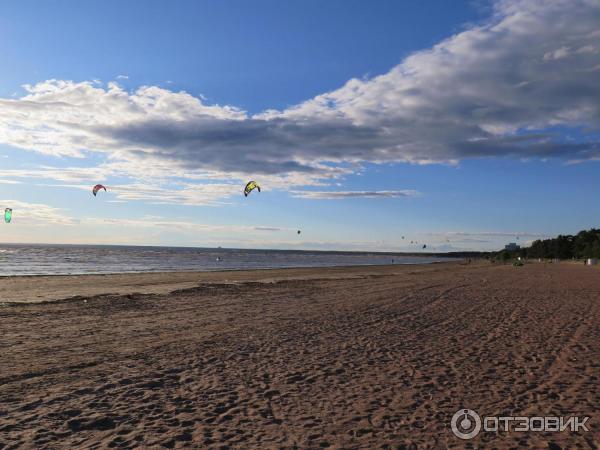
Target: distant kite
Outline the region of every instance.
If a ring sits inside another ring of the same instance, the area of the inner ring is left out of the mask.
[[[254,181],[249,181],[246,185],[244,190],[244,194],[246,198],[254,189],[257,189],[259,193],[260,191],[261,193],[261,189],[259,185]]]
[[[427,246],[425,243],[422,247],[422,249],[425,249]]]
[[[10,223],[12,219],[12,209],[10,208],[6,208],[4,214],[4,219],[6,223]]]
[[[301,230],[298,230],[297,233],[299,236],[301,234]]]
[[[106,187],[100,184],[98,184],[94,186],[92,191],[94,196],[96,196],[99,190],[103,189],[106,193]]]

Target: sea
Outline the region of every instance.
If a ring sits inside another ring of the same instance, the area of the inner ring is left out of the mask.
[[[100,274],[145,272],[209,271],[228,270],[343,266],[362,265],[409,264],[425,264],[452,260],[452,258],[425,256],[411,256],[389,253],[284,250],[256,250],[221,248],[159,247],[141,246],[83,245],[0,244],[0,276],[41,275]]]

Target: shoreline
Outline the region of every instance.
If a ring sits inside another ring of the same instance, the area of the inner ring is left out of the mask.
[[[386,264],[369,263],[348,265],[299,266],[279,267],[243,268],[234,268],[212,269],[209,268],[201,270],[159,270],[153,271],[149,270],[133,271],[108,272],[88,273],[28,274],[22,274],[0,275],[0,280],[7,278],[24,278],[47,277],[69,277],[92,276],[102,276],[146,274],[169,274],[192,273],[240,272],[253,271],[284,270],[319,269],[344,268],[399,266],[409,266],[414,265],[416,266],[460,262],[465,258],[451,257],[447,257],[445,261],[413,262]]]
[[[0,305],[52,303],[73,298],[95,297],[101,295],[156,294],[168,294],[177,290],[194,288],[204,284],[236,284],[252,282],[261,282],[265,283],[290,280],[339,279],[373,275],[393,275],[407,268],[420,268],[461,265],[461,259],[450,261],[436,261],[424,263],[368,264],[345,266],[243,269],[231,269],[196,271],[123,272],[101,274],[41,275],[10,275],[0,276]],[[30,283],[35,279],[35,284]]]

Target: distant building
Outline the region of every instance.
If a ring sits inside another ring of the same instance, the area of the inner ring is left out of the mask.
[[[521,249],[520,248],[520,246],[515,243],[510,243],[506,245],[505,246],[505,250],[509,251],[513,251]]]

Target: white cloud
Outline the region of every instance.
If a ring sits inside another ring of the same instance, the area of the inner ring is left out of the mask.
[[[107,186],[111,193],[114,192],[118,200],[127,201],[143,201],[151,203],[164,204],[200,205],[211,206],[219,204],[223,199],[227,199],[235,195],[240,195],[241,191],[239,185],[227,184],[185,184],[176,189],[169,189],[162,187],[144,184],[130,184],[128,185],[119,185]]]
[[[202,232],[236,234],[244,233],[249,234],[285,231],[290,231],[292,230],[284,227],[269,226],[241,225],[225,225],[207,224],[176,218],[175,219],[158,216],[147,216],[138,219],[116,218],[90,218],[82,219],[81,223],[85,225],[100,225],[104,227],[109,226],[131,228],[137,229],[142,228],[152,228],[167,229],[173,231]]]
[[[11,199],[0,200],[0,206],[4,212],[4,208],[13,208],[13,214],[12,221],[14,226],[18,226],[19,223],[24,223],[28,225],[46,225],[50,224],[61,225],[73,225],[78,222],[68,215],[65,210],[53,207],[48,205],[36,203],[32,203]]]
[[[113,170],[106,166],[92,167],[85,168],[67,167],[63,168],[55,167],[42,166],[34,169],[2,169],[3,176],[14,178],[39,179],[43,179],[59,181],[71,183],[78,182],[88,182],[93,184],[106,180],[108,176],[115,173]]]
[[[239,225],[217,224],[206,224],[180,218],[171,218],[160,216],[146,216],[139,218],[122,218],[102,217],[76,218],[70,215],[68,210],[53,207],[45,204],[25,202],[12,199],[0,200],[0,207],[3,213],[5,207],[13,210],[12,226],[47,226],[52,225],[69,226],[73,225],[84,226],[101,226],[103,229],[110,225],[119,229],[126,228],[138,229],[142,228],[151,229],[163,229],[195,233],[202,232],[213,233],[262,235],[266,233],[277,232],[295,232],[295,229],[270,225]]]
[[[413,190],[401,190],[399,191],[292,191],[292,195],[297,198],[316,199],[335,199],[358,198],[402,198],[419,196],[420,192]]]
[[[95,152],[106,160],[102,167],[86,169],[95,182],[107,176],[107,169],[140,180],[156,176],[162,182],[176,176],[195,181],[210,174],[220,180],[242,180],[249,174],[260,174],[287,189],[286,177],[298,185],[314,185],[358,170],[362,163],[408,162],[422,164],[437,162],[455,163],[463,158],[502,156],[519,158],[552,157],[581,161],[600,158],[600,144],[592,136],[575,143],[545,129],[552,126],[583,127],[596,132],[600,127],[600,84],[597,80],[600,42],[600,3],[595,0],[563,0],[547,1],[499,0],[489,21],[471,27],[426,50],[412,54],[387,73],[370,79],[352,79],[339,89],[321,95],[283,111],[269,110],[253,115],[233,106],[206,104],[204,99],[154,86],[144,86],[130,93],[114,82],[103,86],[97,83],[50,80],[25,87],[27,94],[17,99],[0,99],[0,142],[20,148],[56,156],[84,158]],[[71,180],[83,178],[75,169],[64,175],[45,168],[46,174]],[[175,194],[198,199],[196,193]]]
[[[116,203],[125,203],[129,201],[142,201],[153,204],[177,204],[195,206],[215,206],[223,203],[222,201],[236,195],[241,197],[242,189],[239,185],[210,183],[202,184],[179,183],[170,188],[166,188],[156,184],[136,183],[129,184],[105,184],[107,192],[100,192],[99,196],[110,198],[109,202]],[[59,188],[69,188],[87,191],[91,194],[92,186],[88,184],[38,184],[39,186]]]
[[[570,50],[569,47],[564,46],[560,48],[553,51],[547,52],[544,56],[543,60],[556,60],[561,59],[566,57],[570,54]]]

